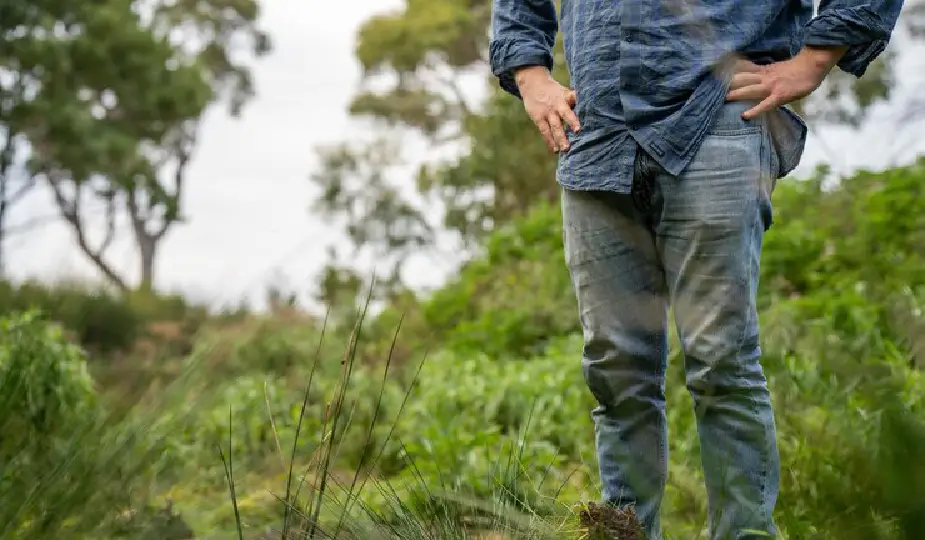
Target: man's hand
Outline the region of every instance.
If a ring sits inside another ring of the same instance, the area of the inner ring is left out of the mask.
[[[741,100],[760,101],[757,105],[742,114],[743,118],[749,120],[767,112],[807,96],[816,90],[844,53],[847,48],[811,48],[807,47],[792,59],[767,65],[760,66],[746,60],[740,60],[736,63],[735,70],[727,97],[727,101],[737,101]]]
[[[564,122],[575,132],[580,131],[580,124],[573,110],[576,103],[576,95],[574,91],[558,83],[545,67],[532,66],[518,69],[515,78],[523,100],[526,111],[543,136],[550,151],[555,152],[568,150],[569,144],[563,126]]]

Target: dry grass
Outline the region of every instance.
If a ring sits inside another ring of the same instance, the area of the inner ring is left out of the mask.
[[[586,540],[645,540],[645,535],[640,522],[633,507],[618,508],[610,505],[601,505],[591,502],[579,512],[579,521]]]

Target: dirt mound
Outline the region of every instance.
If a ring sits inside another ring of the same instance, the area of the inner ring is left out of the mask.
[[[601,505],[591,502],[579,512],[579,519],[581,527],[586,533],[587,540],[645,540],[645,535],[640,522],[633,507],[618,508],[611,505]]]

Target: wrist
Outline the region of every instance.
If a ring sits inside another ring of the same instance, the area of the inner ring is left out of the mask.
[[[531,81],[551,78],[551,74],[545,66],[532,65],[514,68],[513,73],[515,82],[519,88],[529,85]]]
[[[797,57],[824,75],[831,71],[846,52],[848,47],[846,46],[828,47],[812,46],[806,45],[799,53]]]

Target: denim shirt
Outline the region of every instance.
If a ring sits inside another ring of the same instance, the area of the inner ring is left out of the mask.
[[[902,7],[902,0],[822,0],[818,14],[814,18],[812,0],[561,0],[560,20],[553,0],[493,0],[490,64],[503,89],[520,98],[513,74],[515,68],[532,65],[553,66],[552,52],[558,30],[562,29],[571,85],[577,93],[576,113],[582,125],[579,133],[568,132],[569,150],[559,153],[558,180],[565,188],[629,192],[637,147],[645,150],[670,174],[680,175],[697,151],[708,128],[725,101],[730,73],[726,67],[735,52],[761,64],[789,59],[804,46],[848,46],[847,52],[838,63],[838,68],[859,77],[887,45]],[[800,160],[806,136],[806,124],[785,106],[770,115],[780,163],[779,177],[790,173]]]

